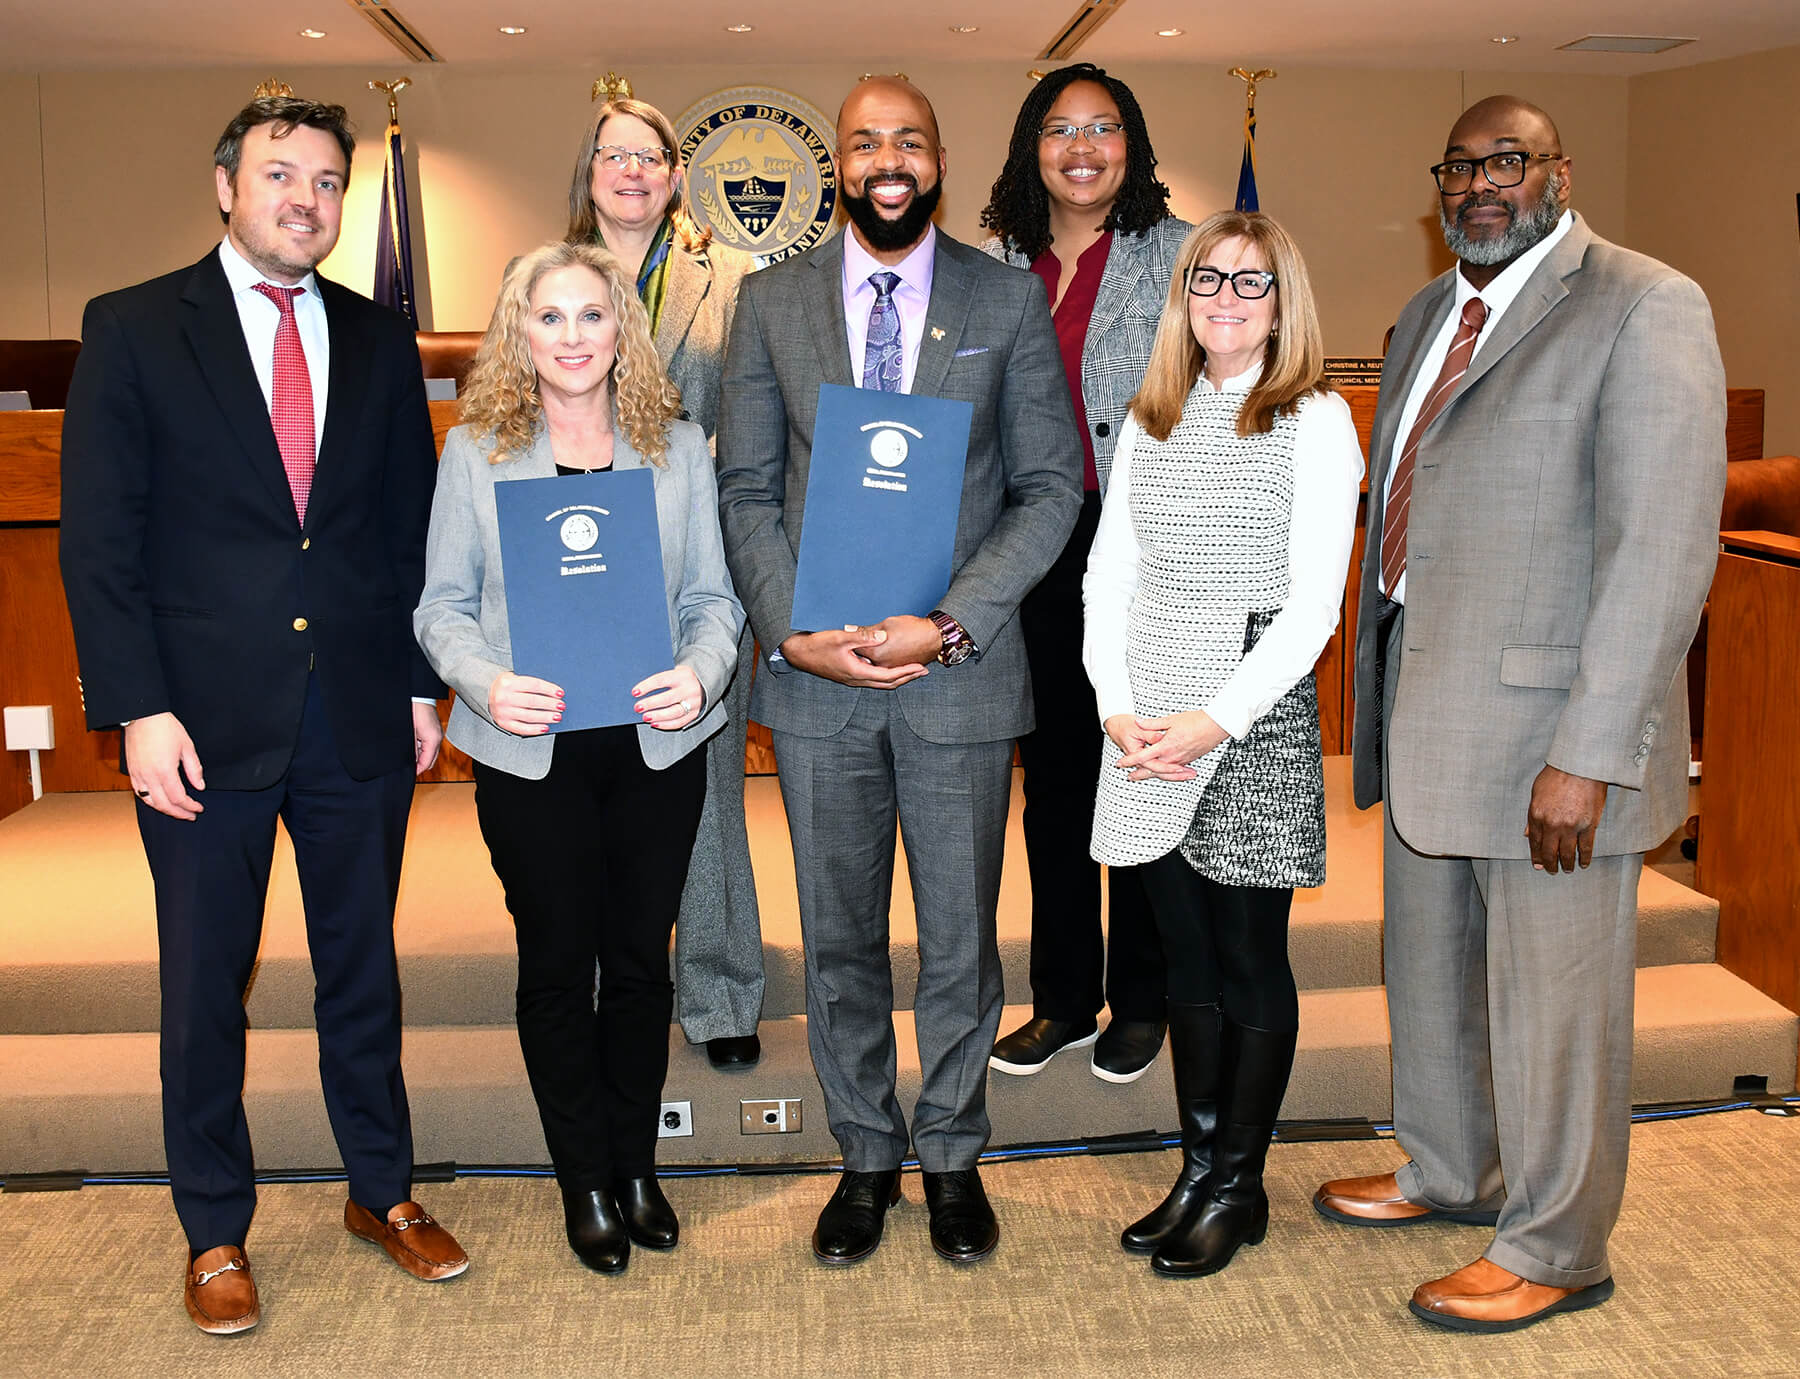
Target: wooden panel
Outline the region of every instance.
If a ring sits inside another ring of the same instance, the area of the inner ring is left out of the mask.
[[[1728,461],[1761,458],[1764,453],[1764,391],[1760,389],[1727,389],[1726,449]]]
[[[60,444],[63,415],[61,411],[0,411],[0,522],[55,522],[60,520]]]
[[[1721,903],[1716,950],[1720,963],[1789,1009],[1800,1010],[1800,789],[1800,717],[1793,709],[1800,686],[1800,565],[1728,552],[1720,560],[1710,599],[1707,680],[1707,752],[1703,782],[1697,885]]]
[[[1721,544],[1725,551],[1770,556],[1783,560],[1800,559],[1800,537],[1778,532],[1758,531],[1721,532]]]

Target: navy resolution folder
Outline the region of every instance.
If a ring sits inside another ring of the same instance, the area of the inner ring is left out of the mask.
[[[973,408],[964,401],[823,384],[820,388],[790,625],[799,630],[818,631],[873,623],[897,614],[926,615],[937,607],[949,585]]]
[[[494,487],[515,672],[547,679],[565,690],[565,715],[552,732],[640,722],[631,693],[632,685],[674,664],[652,473],[647,468],[502,482]]]

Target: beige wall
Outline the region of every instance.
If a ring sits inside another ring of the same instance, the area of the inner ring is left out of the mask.
[[[43,212],[19,201],[6,214],[5,311],[28,334],[50,333],[75,335],[88,297],[192,262],[220,232],[211,194],[210,149],[219,129],[266,71],[209,70],[53,73],[0,80],[0,167],[35,185],[40,163],[48,207],[47,251]],[[1458,110],[1488,88],[1456,72],[1288,68],[1258,94],[1262,206],[1288,223],[1309,256],[1331,353],[1372,354],[1406,298],[1449,261],[1437,233],[1427,168]],[[415,67],[401,105],[419,205],[414,262],[430,272],[421,289],[426,322],[437,329],[479,329],[486,320],[501,269],[510,256],[561,231],[568,172],[588,106],[588,68],[481,70]],[[1192,220],[1231,202],[1240,152],[1242,86],[1221,71],[1166,64],[1117,68],[1140,94],[1178,212]],[[907,65],[908,72],[937,102],[950,162],[943,223],[958,237],[973,238],[1027,81],[1020,64]],[[1621,236],[1626,222],[1627,83],[1621,78],[1539,75],[1508,83],[1559,114],[1568,144],[1583,158],[1582,207],[1602,233]],[[307,69],[285,74],[306,94],[347,103],[365,133],[346,207],[344,235],[326,271],[361,291],[371,284],[384,106],[362,69]],[[669,66],[633,68],[636,89],[674,115],[707,92],[752,81],[799,94],[832,115],[860,66],[773,67]],[[110,94],[128,81],[143,119],[123,126],[112,113]],[[43,135],[40,147],[36,109],[40,87]]]
[[[1800,47],[1785,49],[1633,79],[1629,104],[1628,224],[1632,246],[1668,262],[1699,282],[1711,298],[1729,382],[1767,389],[1764,454],[1800,454],[1800,232],[1795,198],[1800,192],[1800,122],[1793,93],[1800,89]]]
[[[38,77],[32,75],[0,74],[0,187],[5,187],[4,211],[0,213],[0,338],[42,339],[51,333],[48,309],[42,152],[39,137]]]

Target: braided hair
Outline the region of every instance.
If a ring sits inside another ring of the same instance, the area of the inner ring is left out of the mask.
[[[1028,93],[1018,113],[1005,162],[980,218],[981,225],[994,231],[1009,248],[1033,260],[1051,246],[1049,198],[1038,167],[1038,130],[1055,101],[1072,83],[1091,82],[1104,88],[1118,105],[1127,141],[1125,179],[1102,227],[1140,235],[1169,216],[1169,189],[1155,175],[1156,160],[1141,108],[1127,84],[1091,63],[1077,63],[1046,74]]]

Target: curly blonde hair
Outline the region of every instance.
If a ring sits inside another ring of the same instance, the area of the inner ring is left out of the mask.
[[[1144,381],[1129,408],[1145,431],[1160,442],[1166,439],[1182,415],[1183,406],[1205,364],[1205,352],[1194,337],[1188,307],[1188,278],[1224,241],[1242,238],[1258,248],[1275,277],[1275,328],[1265,345],[1263,371],[1241,405],[1236,431],[1243,437],[1270,431],[1278,414],[1291,414],[1308,394],[1331,390],[1323,380],[1322,334],[1309,277],[1297,244],[1280,224],[1259,212],[1218,211],[1194,229],[1179,250]]]
[[[496,443],[489,462],[498,463],[530,450],[542,422],[542,404],[527,331],[532,293],[541,278],[550,272],[581,265],[605,281],[617,320],[616,354],[610,375],[614,414],[633,447],[653,465],[665,465],[669,425],[680,413],[680,392],[666,375],[650,333],[647,313],[639,298],[632,277],[617,258],[597,243],[549,243],[514,260],[509,266],[462,398],[461,419],[479,435],[492,435]]]

